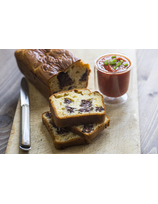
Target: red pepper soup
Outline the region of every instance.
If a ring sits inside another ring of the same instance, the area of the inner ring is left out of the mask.
[[[98,84],[100,92],[105,95],[109,97],[119,97],[123,95],[128,91],[130,75],[131,65],[131,61],[126,57],[122,55],[114,54],[108,54],[99,58],[96,62],[98,79]]]

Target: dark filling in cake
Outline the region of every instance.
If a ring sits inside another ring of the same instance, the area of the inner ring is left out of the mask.
[[[84,108],[80,108],[79,111],[82,112],[91,112],[94,108],[92,106],[92,99],[90,100],[81,100],[81,105],[80,106]]]
[[[72,100],[65,98],[64,97],[64,102],[65,104],[69,104],[73,102]]]
[[[67,73],[61,72],[60,72],[58,76],[57,77],[57,78],[59,82],[60,89],[61,89],[66,86],[73,84],[73,81],[72,80]]]
[[[87,79],[88,74],[88,70],[86,70],[86,71],[81,77],[79,81],[86,81]]]
[[[80,106],[84,108],[81,108],[77,111],[84,112],[90,112],[94,110],[94,108],[92,106],[92,99],[90,100],[81,100],[81,102]],[[74,110],[75,108],[69,106],[65,106],[68,112],[73,113],[74,113]],[[95,110],[96,112],[100,112],[105,110],[101,105],[100,107],[96,107]],[[72,102],[70,99],[64,98],[64,103],[67,104],[73,103]]]
[[[58,134],[62,134],[70,132],[71,131],[67,128],[62,128],[56,127],[56,130]]]
[[[104,110],[104,109],[101,105],[100,107],[96,107],[96,111],[100,112]]]
[[[81,100],[81,105],[79,106],[84,107],[91,107],[92,105],[92,100]]]
[[[78,110],[81,112],[90,112],[95,108],[91,107],[85,107]]]
[[[82,131],[84,133],[89,133],[93,131],[94,129],[93,128],[93,124],[86,124],[88,125],[84,125],[84,127]]]
[[[69,128],[63,128],[65,127],[59,128],[61,127],[55,127],[57,126],[53,125],[51,121],[50,122],[51,126],[55,128],[57,133],[60,135],[61,134],[67,133],[70,132]]]
[[[73,113],[75,108],[68,106],[66,106],[67,111],[71,113]]]
[[[51,118],[51,113],[47,112],[46,114],[46,118],[47,116],[50,120]]]

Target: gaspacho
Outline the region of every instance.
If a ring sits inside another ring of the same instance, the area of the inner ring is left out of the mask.
[[[106,96],[111,97],[119,97],[123,95],[128,91],[130,75],[131,65],[131,61],[126,57],[122,55],[114,54],[109,54],[101,56],[96,62],[98,79],[98,85],[100,92]]]

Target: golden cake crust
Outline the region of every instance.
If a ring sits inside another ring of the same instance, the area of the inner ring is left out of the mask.
[[[20,49],[15,52],[16,59],[20,61],[24,64],[33,72],[40,78],[41,78],[46,85],[47,85],[47,81],[53,76],[58,74],[59,72],[64,71],[71,65],[76,62],[79,61],[80,61],[80,59],[75,57],[72,53],[67,50],[63,49]]]

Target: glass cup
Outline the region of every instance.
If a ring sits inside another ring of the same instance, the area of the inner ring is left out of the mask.
[[[122,54],[116,53],[108,53],[98,57],[95,61],[94,68],[94,74],[95,90],[99,91],[103,96],[104,97],[104,101],[106,104],[113,105],[117,105],[125,103],[130,97],[132,95],[133,77],[133,65],[130,59],[126,56]],[[129,65],[127,69],[123,71],[118,72],[114,72],[108,71],[105,69],[101,69],[99,66],[98,61],[102,58],[103,58],[107,56],[117,56],[122,57],[127,60]]]

